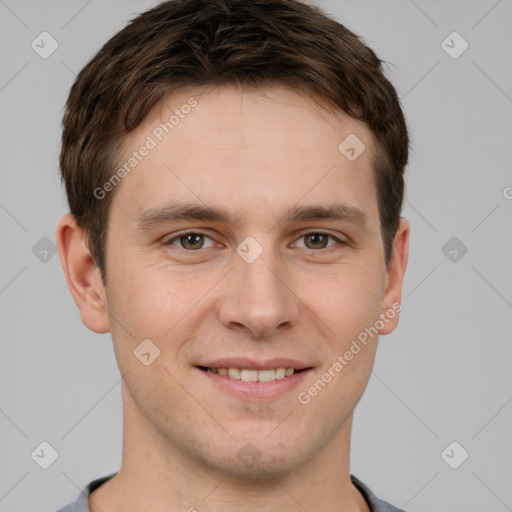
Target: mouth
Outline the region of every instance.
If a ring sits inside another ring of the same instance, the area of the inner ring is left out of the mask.
[[[228,378],[245,382],[272,382],[276,380],[280,380],[293,375],[311,369],[307,368],[298,369],[291,367],[281,367],[266,369],[249,369],[233,367],[211,367],[197,366],[200,370],[223,376],[227,376]]]
[[[213,384],[214,389],[229,393],[242,400],[261,401],[275,399],[287,393],[297,386],[314,368],[295,361],[289,360],[278,360],[261,363],[238,359],[240,360],[227,360],[195,366],[197,370]]]

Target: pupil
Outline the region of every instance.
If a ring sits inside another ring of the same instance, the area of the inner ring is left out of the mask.
[[[308,241],[312,241],[313,245],[318,245],[316,244],[320,243],[322,248],[325,247],[325,243],[324,243],[327,238],[322,234],[317,233],[315,234],[307,235]]]
[[[201,236],[203,235],[195,234],[189,234],[184,237],[185,239],[185,244],[186,248],[190,248],[191,244],[193,246],[198,244],[202,245],[198,243],[201,242]],[[197,247],[192,247],[195,248]]]

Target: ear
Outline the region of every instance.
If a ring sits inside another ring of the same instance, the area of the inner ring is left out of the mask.
[[[402,308],[401,303],[402,288],[404,276],[407,264],[409,251],[409,243],[410,225],[406,218],[401,218],[394,240],[391,259],[388,266],[386,276],[386,282],[382,305],[381,315],[384,325],[383,329],[379,329],[379,334],[383,335],[391,333],[397,327],[399,319],[399,312]]]
[[[60,260],[64,271],[67,284],[75,302],[79,309],[82,322],[91,330],[98,333],[105,333],[110,331],[108,319],[106,296],[99,269],[93,259],[86,243],[86,238],[82,228],[78,226],[75,217],[71,214],[66,214],[58,221],[56,237]]]

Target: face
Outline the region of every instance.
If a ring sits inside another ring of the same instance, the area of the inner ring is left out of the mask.
[[[314,101],[283,86],[251,91],[225,86],[208,92],[173,95],[152,111],[144,123],[127,137],[121,165],[138,151],[137,162],[116,186],[108,225],[105,298],[116,357],[124,380],[125,407],[162,445],[183,456],[220,470],[255,474],[269,471],[276,475],[293,470],[349,436],[352,413],[367,384],[373,366],[378,336],[360,334],[377,324],[382,334],[395,328],[401,278],[386,269],[371,159],[373,144],[365,125],[342,114],[324,109]],[[339,145],[350,135],[354,151]],[[172,128],[161,129],[176,109]]]

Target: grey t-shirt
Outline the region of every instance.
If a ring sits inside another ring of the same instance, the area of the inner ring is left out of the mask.
[[[58,510],[57,512],[90,512],[88,504],[89,495],[97,488],[115,475],[115,473],[105,477],[99,478],[89,483],[81,492],[76,501]],[[403,510],[395,507],[388,503],[378,499],[361,481],[354,476],[350,475],[351,480],[361,493],[365,499],[371,512],[404,512]]]

